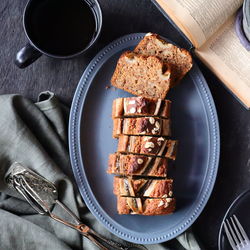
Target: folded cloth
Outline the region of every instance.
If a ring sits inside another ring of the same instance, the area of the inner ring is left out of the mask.
[[[53,93],[48,91],[40,94],[38,98],[38,102],[34,104],[29,100],[19,95],[4,95],[0,96],[0,150],[0,245],[0,249],[9,250],[45,250],[49,249],[53,250],[84,249],[89,250],[98,249],[95,245],[76,231],[53,220],[47,216],[43,216],[36,213],[30,205],[21,197],[16,192],[9,189],[4,181],[4,177],[11,164],[16,161],[21,163],[24,166],[33,170],[55,184],[59,193],[59,200],[69,207],[83,222],[105,237],[121,243],[125,246],[130,246],[130,244],[118,238],[106,230],[94,217],[85,206],[74,183],[69,157],[67,141],[67,133],[68,109],[59,102]],[[162,244],[150,245],[145,246],[149,249],[190,249],[195,250],[200,248],[196,240],[191,231],[187,231],[174,240]],[[63,216],[62,211],[56,211]]]

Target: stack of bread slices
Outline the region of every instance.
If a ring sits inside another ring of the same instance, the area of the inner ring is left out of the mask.
[[[161,215],[173,213],[175,209],[176,203],[173,192],[173,179],[168,179],[168,167],[176,158],[177,147],[178,141],[170,139],[171,135],[170,113],[171,101],[165,99],[169,90],[177,84],[192,67],[192,58],[189,52],[165,41],[156,34],[148,33],[141,41],[133,51],[124,52],[119,59],[114,73],[111,80],[112,85],[136,95],[135,97],[119,98],[114,100],[112,109],[113,127],[113,137],[118,139],[118,145],[117,152],[109,156],[109,163],[107,172],[110,174],[115,174],[114,181],[114,193],[117,197],[117,209],[119,214]]]

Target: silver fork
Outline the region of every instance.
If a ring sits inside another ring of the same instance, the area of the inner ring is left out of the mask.
[[[234,250],[250,250],[250,241],[245,231],[239,221],[235,215],[234,215],[228,219],[225,220],[223,224],[224,228],[226,234],[228,239],[231,246]]]

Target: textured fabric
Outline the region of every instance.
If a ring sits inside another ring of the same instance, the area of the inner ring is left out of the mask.
[[[128,246],[128,243],[119,239],[106,230],[93,216],[84,205],[74,184],[69,158],[67,140],[67,131],[68,109],[60,104],[52,92],[45,92],[39,95],[38,103],[35,104],[23,97],[18,95],[4,95],[0,96],[0,150],[0,222],[0,249],[11,250],[40,250],[51,249],[55,250],[82,249],[90,250],[97,249],[89,240],[81,236],[78,232],[55,221],[46,216],[38,215],[30,206],[30,205],[13,191],[9,190],[4,180],[5,174],[12,163],[16,161],[40,174],[52,182],[57,186],[59,193],[59,200],[65,204],[77,215],[81,217],[82,221],[104,236]],[[149,249],[190,249],[195,250],[200,248],[190,230],[177,238],[179,240],[173,240],[163,244],[151,245],[145,246]],[[63,216],[62,210],[57,210],[58,214]]]

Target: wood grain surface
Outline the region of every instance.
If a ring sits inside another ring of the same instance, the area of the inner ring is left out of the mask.
[[[176,42],[182,46],[186,45],[185,41],[175,29],[149,0],[99,0],[103,13],[103,27],[101,35],[95,46],[85,54],[70,60],[58,60],[42,56],[41,58],[26,69],[20,69],[15,66],[13,62],[17,51],[23,47],[27,42],[22,25],[22,15],[27,0],[0,0],[0,94],[5,94],[18,93],[35,100],[40,92],[46,90],[52,90],[65,104],[70,105],[75,89],[82,74],[85,68],[94,55],[102,48],[113,40],[125,34],[137,32],[156,32]],[[218,176],[213,193],[206,207],[201,215],[194,224],[193,230],[207,249],[217,249],[217,240],[220,223],[228,207],[235,197],[244,190],[250,187],[250,112],[245,109],[223,86],[212,73],[208,70],[197,60],[196,60],[205,76],[214,98],[218,113],[221,133],[221,157]]]

